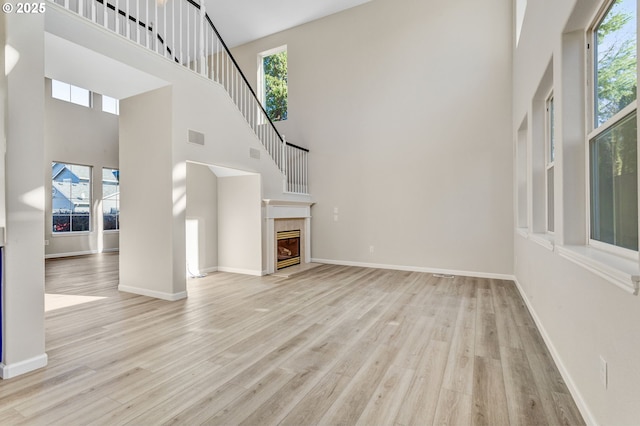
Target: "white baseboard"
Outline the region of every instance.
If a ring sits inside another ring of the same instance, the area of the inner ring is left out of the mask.
[[[517,286],[518,290],[526,305],[546,345],[549,350],[556,365],[572,396],[577,406],[587,425],[592,426],[597,426],[598,424],[576,385],[565,366],[559,353],[555,347],[544,326],[518,280],[515,276],[513,280]]]
[[[218,270],[219,270],[217,266],[213,267],[203,268],[200,270],[200,273],[211,273],[218,272]]]
[[[145,296],[170,301],[175,301],[187,298],[187,292],[185,291],[171,294],[171,293],[160,292],[147,289],[127,286],[119,285],[117,290],[124,292]]]
[[[102,253],[108,253],[119,252],[119,248],[112,248],[108,249],[103,249]]]
[[[311,263],[319,263],[346,266],[351,266],[371,268],[395,270],[415,272],[422,272],[448,275],[465,276],[494,279],[508,280],[512,280],[516,279],[513,275],[466,271],[442,269],[425,267],[409,266],[382,264],[346,261],[325,259],[312,258]]]
[[[83,251],[73,252],[62,253],[46,254],[44,259],[58,258],[89,255],[96,254],[99,252],[96,250],[91,250],[87,251]]]
[[[48,357],[46,353],[23,361],[12,364],[6,365],[0,362],[0,378],[4,379],[8,379],[42,368],[46,366],[48,361]]]
[[[260,271],[237,268],[232,268],[228,267],[218,266],[217,270],[220,272],[234,273],[247,275],[258,276],[263,276],[263,271],[259,270]]]

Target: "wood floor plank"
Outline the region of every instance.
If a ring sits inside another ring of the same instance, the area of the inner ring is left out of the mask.
[[[370,353],[364,353],[360,356],[366,356],[366,360],[361,368],[343,391],[338,400],[329,408],[324,416],[320,419],[320,423],[335,425],[351,425],[355,424],[362,413],[376,388],[393,361],[395,352],[387,346],[379,345]]]
[[[474,385],[472,399],[473,402],[471,424],[479,426],[506,426],[510,424],[508,406],[504,383],[502,367],[500,360],[480,356],[476,356],[474,364]]]
[[[46,261],[46,292],[55,296],[57,307],[46,312],[46,350],[50,359],[47,367],[10,380],[0,381],[0,424],[92,424],[96,425],[211,424],[307,425],[312,424],[412,425],[447,424],[505,425],[510,424],[585,424],[513,283],[508,281],[465,277],[443,278],[424,273],[329,265],[322,265],[289,278],[219,273],[188,281],[188,298],[174,303],[118,291],[118,254],[103,254]]]
[[[449,343],[436,340],[431,340],[422,357],[411,382],[395,421],[395,424],[404,426],[420,424],[432,424],[437,407],[438,400],[441,388],[442,379],[447,361],[449,349]]]
[[[213,424],[221,424],[235,425],[239,424],[253,413],[290,381],[300,376],[292,372],[281,369],[274,369],[267,375],[215,415],[207,420],[206,423]]]
[[[282,420],[280,424],[284,426],[293,426],[317,424],[331,406],[339,397],[350,382],[352,378],[335,372],[330,372],[323,377],[292,409]]]
[[[471,297],[465,297],[462,302],[453,334],[452,341],[442,383],[443,388],[465,394],[470,396],[472,394],[473,382],[473,368],[475,348],[476,318],[476,299]]]
[[[534,378],[525,353],[521,350],[507,347],[501,347],[501,356],[506,395],[507,393],[507,403],[509,410],[509,416],[511,424],[544,425],[550,420],[546,417]]]
[[[365,426],[378,426],[392,425],[397,415],[405,395],[413,378],[414,371],[403,368],[393,364],[389,368],[379,384],[357,422],[358,425]]]
[[[471,423],[472,409],[472,395],[458,392],[443,388],[440,393],[434,421],[433,425],[447,425],[451,426],[464,425],[468,425]]]
[[[481,356],[500,360],[500,351],[498,331],[495,314],[486,312],[481,313],[478,311],[475,346],[475,354]]]

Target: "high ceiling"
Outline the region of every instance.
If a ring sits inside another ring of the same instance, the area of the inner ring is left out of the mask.
[[[234,47],[286,29],[308,22],[366,3],[371,0],[204,0],[207,13],[229,47]]]

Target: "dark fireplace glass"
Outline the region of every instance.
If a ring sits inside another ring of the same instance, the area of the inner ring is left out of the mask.
[[[281,269],[286,267],[295,265],[300,263],[300,231],[287,231],[285,232],[279,232],[277,240],[277,269]]]

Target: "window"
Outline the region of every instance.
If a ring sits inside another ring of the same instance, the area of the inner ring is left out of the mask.
[[[553,93],[551,93],[546,101],[546,142],[545,146],[546,188],[546,204],[547,208],[546,219],[546,228],[547,232],[554,232],[554,170],[555,148],[555,110]]]
[[[119,100],[105,95],[102,95],[102,111],[116,115],[119,115]]]
[[[102,202],[103,216],[103,230],[119,230],[119,170],[107,168],[103,168],[102,177],[103,198]]]
[[[83,106],[87,107],[91,107],[91,92],[88,90],[55,80],[51,80],[52,86],[52,97],[61,100]]]
[[[53,162],[52,167],[52,230],[53,234],[60,233],[90,231],[91,215],[91,167],[78,165]]]
[[[288,110],[288,79],[287,56],[286,46],[283,47],[264,52],[259,56],[260,60],[259,64],[261,85],[261,99],[268,116],[273,121],[287,120]]]
[[[517,133],[516,152],[517,194],[517,226],[525,236],[528,232],[529,223],[528,216],[529,205],[528,194],[529,179],[528,168],[528,142],[527,138],[528,128],[528,118],[525,117]]]
[[[516,45],[518,44],[526,11],[527,5],[527,0],[516,0]]]
[[[592,130],[588,136],[589,151],[590,215],[590,240],[634,251],[638,250],[637,135],[637,102],[636,98],[637,82],[636,65],[637,21],[636,0],[614,0],[593,28],[593,109]]]

